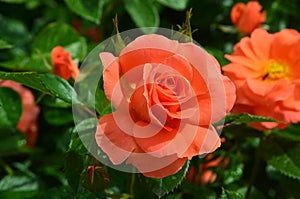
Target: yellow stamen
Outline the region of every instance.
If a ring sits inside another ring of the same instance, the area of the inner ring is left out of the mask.
[[[263,75],[263,80],[265,80],[276,81],[280,79],[284,79],[289,80],[289,78],[290,70],[288,65],[282,62],[274,60],[268,60],[264,65],[265,71]]]

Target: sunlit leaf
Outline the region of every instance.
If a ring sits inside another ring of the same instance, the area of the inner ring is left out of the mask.
[[[51,74],[41,74],[33,72],[0,72],[0,79],[12,80],[20,83],[27,86],[40,91],[46,94],[49,94],[59,98],[69,103],[72,103],[72,96],[74,91],[73,89],[68,82],[61,78],[55,75]]]

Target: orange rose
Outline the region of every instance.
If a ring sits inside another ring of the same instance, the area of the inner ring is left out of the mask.
[[[300,35],[296,30],[286,29],[274,34],[270,34],[262,29],[257,29],[248,37],[243,38],[235,47],[232,55],[226,55],[226,58],[232,62],[223,67],[224,74],[234,81],[237,89],[237,100],[233,112],[238,113],[246,112],[257,115],[269,117],[286,123],[266,122],[251,124],[255,128],[261,130],[271,129],[276,127],[285,128],[288,124],[300,121],[300,78],[299,67],[300,61],[299,57],[300,53]]]
[[[40,111],[39,107],[35,105],[35,102],[34,97],[30,90],[24,87],[20,84],[9,80],[0,80],[0,86],[3,87],[7,87],[12,89],[20,95],[22,102],[22,107],[23,109],[21,117],[19,122],[17,125],[17,129],[22,132],[26,134],[26,146],[33,146],[35,143],[37,138],[38,124],[37,126],[38,115]]]
[[[174,174],[181,169],[187,160],[197,155],[212,152],[220,146],[220,138],[215,129],[211,124],[220,120],[229,112],[233,105],[235,98],[235,88],[229,79],[221,75],[219,65],[215,59],[193,43],[181,43],[156,34],[140,36],[122,50],[119,57],[115,57],[110,53],[104,52],[99,54],[104,66],[104,88],[106,96],[112,103],[116,111],[100,118],[96,134],[96,142],[108,156],[113,164],[119,164],[123,162],[134,165],[140,172],[149,177],[159,178]]]
[[[260,4],[255,1],[251,1],[246,4],[242,3],[238,3],[234,5],[231,11],[231,17],[232,23],[238,27],[239,31],[244,33],[249,34],[255,29],[260,27],[265,21],[266,19],[266,13],[265,11],[261,12],[262,8]]]
[[[64,48],[60,46],[58,46],[52,49],[52,62],[54,66],[54,74],[59,76],[66,80],[68,80],[71,76],[75,81],[77,77],[79,73],[79,71],[78,66],[76,65],[72,59],[71,54],[72,53],[64,51]]]

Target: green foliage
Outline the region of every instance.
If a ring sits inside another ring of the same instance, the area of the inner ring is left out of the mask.
[[[52,67],[49,67],[49,63],[48,61],[50,58],[50,54],[45,54],[37,53],[30,56],[31,57],[25,56],[20,56],[13,60],[7,61],[0,63],[0,65],[4,68],[12,70],[22,71],[26,71],[45,72],[50,72],[52,69]]]
[[[289,177],[294,178],[300,180],[300,159],[299,155],[300,151],[300,142],[290,141],[292,140],[287,140],[272,138],[274,139],[267,139],[263,141],[262,147],[262,151],[264,159],[266,159],[267,163],[285,175]]]
[[[0,77],[1,79],[12,80],[20,83],[32,88],[40,91],[46,94],[49,94],[59,98],[69,103],[72,103],[72,96],[74,92],[73,88],[71,86],[68,82],[61,78],[52,74],[40,74],[33,72],[16,72],[12,73],[6,72],[0,72]]]
[[[77,193],[77,190],[79,186],[80,180],[80,175],[83,169],[83,161],[82,156],[75,151],[71,150],[70,150],[66,153],[65,162],[65,167],[66,177],[68,181],[69,184],[75,193]]]
[[[50,53],[55,46],[61,46],[65,47],[66,50],[71,52],[72,56],[81,60],[85,57],[87,49],[86,43],[84,38],[79,36],[73,28],[69,25],[63,23],[55,22],[57,23],[52,23],[50,24],[46,27],[38,34],[33,42],[32,47],[33,51],[39,53],[44,53],[42,54]]]
[[[175,189],[181,184],[185,177],[189,168],[190,161],[188,160],[185,164],[180,171],[175,174],[174,175],[163,178],[157,179],[145,178],[144,176],[143,180],[147,185],[151,187],[152,191],[160,198],[167,194]]]
[[[159,14],[157,8],[154,3],[149,0],[124,0],[125,8],[130,15],[132,19],[137,26],[142,28],[145,27],[158,27],[159,23]],[[151,33],[155,30],[150,29],[146,29],[144,30],[148,33]]]
[[[261,116],[252,115],[247,113],[243,113],[236,115],[231,114],[227,116],[226,115],[225,123],[236,124],[247,124],[253,122],[277,122],[274,119]]]
[[[65,2],[69,8],[71,10],[75,13],[84,18],[97,24],[100,24],[101,17],[103,12],[103,7],[107,1],[108,0],[91,0],[87,1],[83,0],[65,0]]]
[[[0,127],[15,127],[18,123],[20,119],[22,112],[22,103],[19,94],[12,90],[13,89],[2,87],[4,88],[0,88],[0,119],[1,117],[0,123]]]
[[[13,47],[12,46],[3,40],[0,40],[0,50],[4,49],[8,49]]]
[[[176,10],[183,10],[187,8],[188,2],[190,0],[156,0],[163,5],[173,9]]]
[[[192,199],[201,198],[205,199],[274,198],[298,198],[300,182],[300,124],[290,124],[287,128],[264,131],[255,130],[249,124],[255,122],[280,122],[273,119],[244,113],[236,115],[230,114],[226,117],[223,130],[220,135],[223,139],[221,147],[212,154],[212,160],[208,156],[200,158],[196,157],[186,163],[182,169],[174,175],[159,179],[146,178],[140,173],[136,179],[132,174],[115,170],[99,162],[93,155],[103,155],[95,140],[95,134],[99,118],[114,111],[111,103],[107,98],[103,89],[103,81],[96,78],[103,69],[99,57],[83,62],[88,53],[97,45],[98,40],[103,41],[113,33],[139,27],[155,27],[151,29],[142,29],[146,33],[154,33],[158,26],[179,30],[191,37],[218,60],[222,67],[230,62],[223,56],[232,52],[235,44],[242,39],[230,19],[230,12],[233,5],[241,1],[180,0],[63,0],[0,0],[0,80],[10,80],[18,82],[30,89],[34,95],[36,105],[40,107],[38,122],[38,141],[33,147],[25,147],[26,139],[30,136],[30,132],[19,132],[16,127],[23,112],[23,107],[19,94],[9,88],[0,87],[0,199],[49,198],[74,198],[90,199],[103,198],[141,198]],[[267,20],[263,27],[274,33],[288,27],[299,31],[300,18],[298,14],[300,7],[298,0],[282,1],[260,1],[267,14]],[[74,82],[65,80],[53,74],[53,66],[51,58],[51,50],[58,45],[72,54],[72,58],[79,67],[83,63],[91,67],[81,67],[81,77]],[[108,49],[115,48],[113,52],[119,52],[129,40],[124,39],[121,45],[104,46]],[[73,88],[73,84],[81,95],[77,98]],[[185,22],[186,10],[189,16]],[[90,82],[84,84],[87,76]],[[97,88],[92,92],[90,87]]]
[[[29,1],[27,0],[1,0],[2,2],[11,3],[23,3]]]
[[[239,193],[235,191],[227,190],[226,191],[223,187],[222,191],[222,195],[221,193],[220,199],[244,199],[244,197]]]

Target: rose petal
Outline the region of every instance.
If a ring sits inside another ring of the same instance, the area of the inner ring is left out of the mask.
[[[191,81],[192,80],[193,72],[192,67],[187,59],[181,55],[177,54],[174,55],[165,59],[161,64],[161,65],[170,67],[175,70],[176,73],[178,73],[186,78],[186,79]]]
[[[262,59],[260,60],[267,60],[269,57],[270,50],[271,46],[271,44],[273,41],[273,37],[270,37],[266,30],[259,28],[255,30],[254,30],[252,34],[251,35],[251,39],[250,41],[253,47],[253,49],[256,55]]]
[[[187,160],[186,158],[179,158],[181,159],[177,159],[176,161],[169,165],[161,169],[155,171],[143,173],[144,176],[154,178],[161,178],[176,174],[179,170],[181,170]],[[157,161],[159,161],[158,159]]]
[[[179,158],[175,155],[169,156],[165,156],[161,158],[154,157],[146,153],[134,153],[130,155],[130,156],[125,163],[134,165],[144,176],[155,178],[162,178],[177,173],[182,167],[185,163],[187,159],[185,158]]]
[[[132,137],[121,130],[118,125],[115,121],[113,114],[109,114],[100,118],[95,136],[96,141],[99,147],[106,153],[113,164],[118,164],[122,163],[125,159],[127,159],[133,150],[137,148],[137,146],[133,138]],[[123,117],[127,117],[129,116],[125,116]],[[118,116],[121,117],[123,116]]]
[[[163,36],[154,34],[149,35],[144,35],[139,37],[132,42],[127,46],[122,51],[119,58],[121,67],[123,74],[124,74],[133,68],[148,63],[152,64],[157,63],[157,64],[162,63],[165,59],[174,55],[174,49],[176,49],[179,42],[170,40]]]
[[[185,153],[181,156],[179,157],[186,157],[190,159],[194,156],[213,152],[214,151],[221,145],[221,140],[218,134],[215,129],[211,126],[207,127],[204,127],[186,124],[184,130],[186,132],[195,132],[196,130],[196,134]]]

